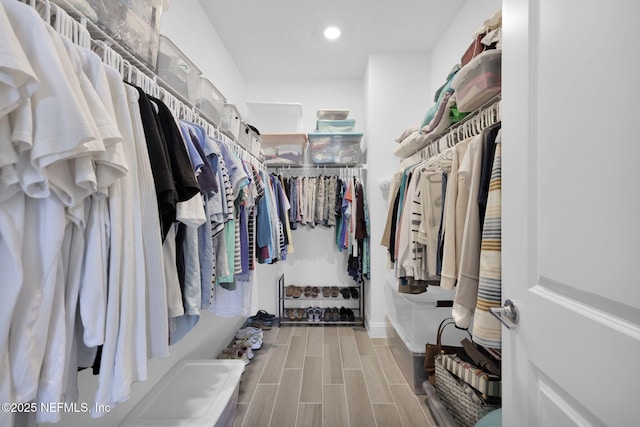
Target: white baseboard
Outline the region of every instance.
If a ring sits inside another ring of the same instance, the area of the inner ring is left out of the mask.
[[[366,327],[368,334],[370,338],[386,338],[390,335],[388,334],[389,324],[386,322],[377,322],[373,323],[367,320],[366,323]]]

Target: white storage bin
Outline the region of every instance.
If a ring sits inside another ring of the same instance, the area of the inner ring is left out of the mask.
[[[240,136],[241,125],[242,119],[235,105],[231,104],[225,104],[223,110],[222,118],[220,123],[222,127],[231,133],[236,140],[238,140]]]
[[[220,91],[206,78],[200,77],[199,79],[198,92],[195,103],[196,107],[208,118],[218,124],[220,124],[221,118],[226,100]]]
[[[259,129],[263,133],[296,133],[303,132],[302,111],[302,105],[299,103],[275,102],[247,101],[248,115],[247,121]]]
[[[349,110],[324,109],[320,109],[322,110],[317,110],[317,120],[346,120],[349,114]]]
[[[471,112],[477,109],[496,95],[501,92],[501,50],[494,49],[486,51],[475,57],[458,72],[453,81],[452,84],[456,98],[457,107],[460,112]]]
[[[304,151],[307,141],[307,135],[303,133],[274,133],[270,134],[261,134],[262,144],[262,151],[264,155],[264,163],[270,165],[299,165],[304,164]]]
[[[136,406],[126,417],[120,425],[122,427],[160,427],[165,426],[214,427],[231,427],[236,416],[240,378],[245,368],[244,361],[226,359],[224,360],[189,360],[178,363]]]
[[[252,132],[251,137],[250,153],[257,158],[260,158],[260,153],[262,149],[262,140],[260,135],[258,135],[254,132]]]
[[[157,75],[173,89],[182,95],[192,103],[198,92],[198,80],[201,74],[201,70],[168,38],[160,34],[160,40],[156,71]]]
[[[353,132],[355,125],[355,119],[347,119],[345,120],[317,120],[316,130],[320,133]]]
[[[238,143],[244,148],[249,151],[251,146],[252,138],[253,131],[248,127],[246,123],[242,122],[240,124],[240,131],[239,135],[237,139]]]
[[[308,133],[311,161],[316,164],[357,164],[362,163],[363,159],[360,143],[363,133],[346,132],[344,133]]]

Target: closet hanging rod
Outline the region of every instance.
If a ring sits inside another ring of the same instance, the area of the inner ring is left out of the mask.
[[[499,113],[499,105],[501,101],[501,93],[499,93],[490,99],[477,109],[467,115],[464,119],[452,125],[432,138],[426,145],[415,150],[410,154],[403,157],[404,159],[414,157],[416,154],[427,153],[431,147],[438,146],[443,138],[456,132],[462,127],[479,117],[485,112],[493,108],[497,108],[497,112]],[[498,117],[496,122],[502,121],[500,117]]]
[[[267,169],[282,169],[305,170],[311,170],[336,169],[367,169],[366,164],[354,164],[344,165],[340,164],[312,165],[267,165]]]

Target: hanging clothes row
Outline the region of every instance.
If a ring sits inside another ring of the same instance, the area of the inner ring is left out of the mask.
[[[362,176],[363,172],[360,168],[310,168],[306,169],[278,169],[271,175],[281,182],[290,203],[289,213],[287,219],[287,227],[295,231],[300,225],[311,228],[320,227],[334,227],[336,248],[340,251],[346,251],[349,257],[348,264],[348,273],[358,284],[362,284],[364,279],[368,279],[370,271],[369,242],[369,218]]]
[[[71,21],[65,12],[45,1],[31,2],[39,10],[15,0],[0,0],[0,54],[4,59],[0,69],[0,268],[3,274],[0,287],[0,398],[4,402],[45,404],[78,401],[77,369],[92,367],[99,376],[91,417],[105,415],[99,410],[129,399],[133,382],[146,380],[148,358],[169,356],[169,345],[181,339],[197,322],[203,309],[222,315],[248,315],[254,251],[252,233],[261,200],[261,176],[266,174],[263,166],[213,131],[189,120],[187,110],[168,97],[161,101],[162,91],[139,73],[107,65],[107,49],[101,50],[102,58],[90,50],[81,26],[60,25]],[[59,421],[60,413],[39,411],[34,416],[37,423]],[[13,426],[12,413],[0,413],[0,425]],[[64,36],[67,28],[73,28],[71,38]]]
[[[473,318],[473,337],[476,342],[487,347],[500,348],[500,324],[489,312],[490,307],[500,307],[500,170],[500,123],[493,124],[424,160],[402,167],[393,177],[390,184],[387,219],[381,242],[389,250],[389,260],[399,281],[399,292],[417,293],[426,292],[428,285],[438,285],[446,289],[456,289],[452,313],[457,326],[468,329]]]

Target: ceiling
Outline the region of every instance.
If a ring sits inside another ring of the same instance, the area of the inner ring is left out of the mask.
[[[330,0],[316,1],[294,0],[199,0],[201,4],[246,80],[290,80],[363,79],[369,53],[429,52],[438,40],[441,33],[450,23],[465,0],[410,0],[392,1],[370,0]],[[330,24],[337,25],[342,29],[342,36],[336,41],[326,41],[322,35],[325,27]]]

